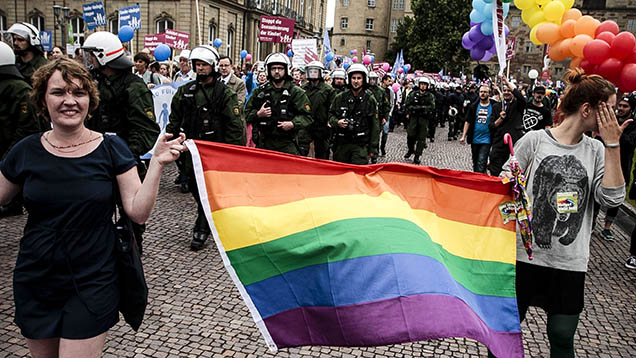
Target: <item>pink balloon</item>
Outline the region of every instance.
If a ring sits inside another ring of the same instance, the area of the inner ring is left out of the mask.
[[[357,51],[358,53],[357,49],[353,49],[352,51],[353,55],[357,55]]]
[[[398,73],[402,74],[404,72],[403,68],[400,67],[398,70]]]
[[[251,54],[247,54],[245,59],[246,61],[250,61],[252,60],[252,56]]]
[[[386,72],[388,72],[390,68],[390,65],[388,63],[384,63],[382,66],[382,69]]]
[[[369,55],[365,55],[363,58],[363,64],[365,65],[369,65],[371,62],[371,56]]]
[[[352,62],[355,63],[359,62],[358,61],[358,57],[356,56],[355,56],[352,58]]]
[[[392,86],[393,93],[394,92],[398,92],[400,88],[400,85],[398,83],[394,83]]]

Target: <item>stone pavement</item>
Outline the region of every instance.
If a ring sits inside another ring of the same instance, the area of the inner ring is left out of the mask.
[[[165,171],[156,205],[147,227],[143,259],[150,292],[150,300],[143,325],[137,334],[121,322],[110,331],[103,357],[257,357],[270,356],[263,340],[225,269],[213,244],[196,254],[188,249],[196,208],[191,194],[181,194],[172,183],[177,174],[173,165]],[[591,244],[591,258],[586,284],[585,306],[575,339],[578,357],[636,357],[636,272],[627,270],[623,265],[628,253],[629,235],[615,228],[616,241],[609,243],[601,240],[596,231]],[[283,349],[275,356],[282,357],[485,357],[487,352],[484,345],[469,339],[442,339],[429,341],[378,347],[308,347]],[[13,321],[12,274],[21,234],[26,216],[0,219],[0,347],[0,357],[28,357],[28,352],[24,341]],[[423,164],[462,170],[471,170],[470,148],[444,139],[448,130],[438,128],[437,139],[424,153]],[[549,357],[548,341],[545,332],[546,316],[543,311],[531,308],[522,327],[527,357]],[[380,160],[406,162],[402,157],[406,150],[406,139],[404,129],[400,127],[390,134],[387,157]]]

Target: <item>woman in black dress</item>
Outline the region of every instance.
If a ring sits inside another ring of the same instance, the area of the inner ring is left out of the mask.
[[[25,337],[33,357],[99,357],[108,331],[118,320],[119,293],[115,260],[115,232],[112,218],[114,197],[113,188],[116,179],[126,214],[136,223],[143,224],[150,214],[156,198],[162,169],[167,164],[177,159],[185,147],[180,144],[186,137],[169,140],[170,134],[165,135],[158,142],[143,185],[138,177],[134,158],[124,141],[115,136],[103,136],[86,128],[83,123],[88,113],[96,108],[99,100],[96,85],[87,70],[75,61],[63,57],[42,67],[33,76],[34,89],[31,98],[40,113],[51,121],[53,130],[29,136],[15,145],[0,166],[0,204],[7,203],[21,188],[29,215],[20,246],[14,274],[15,321]]]

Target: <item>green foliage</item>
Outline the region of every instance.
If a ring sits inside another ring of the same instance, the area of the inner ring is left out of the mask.
[[[400,49],[404,49],[405,62],[412,64],[413,68],[420,69],[429,72],[439,72],[442,68],[457,75],[463,66],[468,67],[469,52],[462,48],[461,43],[462,34],[469,30],[469,15],[472,8],[471,0],[412,0],[412,7],[415,18],[407,17],[397,29],[397,36],[384,57],[389,64],[394,62],[396,54]]]

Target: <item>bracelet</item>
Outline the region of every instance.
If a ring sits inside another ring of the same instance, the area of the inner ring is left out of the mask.
[[[618,148],[620,145],[620,143],[604,143],[605,147],[610,148]]]

